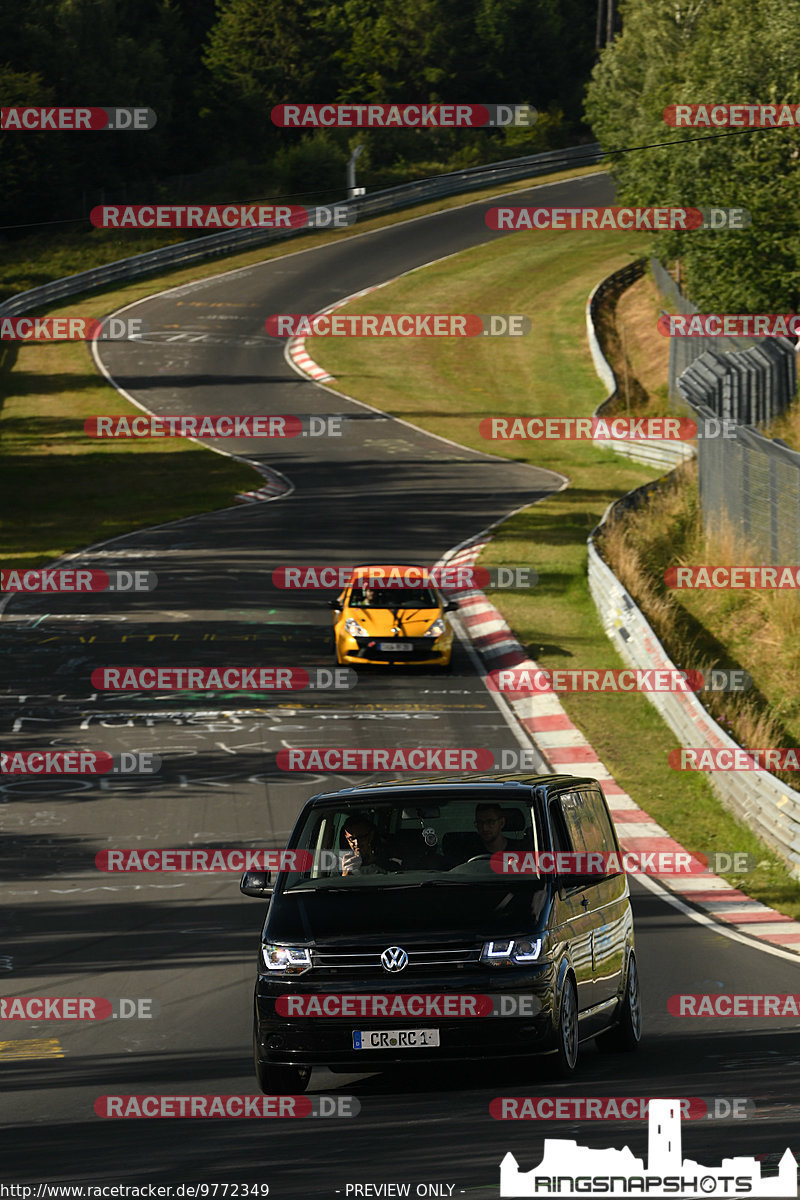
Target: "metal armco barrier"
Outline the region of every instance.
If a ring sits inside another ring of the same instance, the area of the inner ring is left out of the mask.
[[[608,416],[619,395],[619,388],[614,371],[606,359],[600,346],[595,324],[601,302],[609,295],[618,295],[644,274],[646,259],[639,259],[613,273],[599,283],[590,294],[586,307],[587,336],[594,365],[597,373],[609,391],[609,396],[594,410],[593,417]],[[593,439],[593,445],[612,450],[621,455],[643,464],[661,467],[673,467],[693,456],[694,450],[689,443],[666,440],[636,441],[620,441],[604,439]]]
[[[63,278],[19,294],[0,304],[0,315],[12,316],[28,312],[59,300],[117,282],[141,277],[168,267],[178,267],[256,247],[262,244],[297,235],[306,230],[290,229],[241,229],[196,238],[127,258]],[[397,186],[349,201],[331,202],[355,209],[359,218],[396,210],[430,199],[549,173],[556,170],[598,163],[604,155],[598,143],[592,143],[471,168]]]
[[[712,771],[708,773],[712,787],[724,806],[745,823],[784,861],[794,877],[800,878],[800,795],[766,771],[736,772]],[[626,663],[635,668],[678,669],[668,657],[647,620],[597,551],[594,539],[616,504],[630,503],[642,489],[636,489],[610,506],[588,540],[588,577],[591,594],[605,630]],[[654,693],[645,693],[683,746],[736,749],[738,745],[710,716],[693,693]]]

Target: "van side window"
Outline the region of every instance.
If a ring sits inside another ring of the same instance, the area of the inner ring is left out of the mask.
[[[581,839],[577,843],[571,842],[569,827],[562,804],[564,796],[551,799],[549,810],[550,822],[554,851],[567,851],[583,849],[583,844]]]
[[[582,793],[584,804],[583,828],[587,850],[609,854],[615,853],[617,849],[616,841],[610,819],[603,799],[599,793],[593,790]]]

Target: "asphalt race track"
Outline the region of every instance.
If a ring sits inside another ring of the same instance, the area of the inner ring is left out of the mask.
[[[402,560],[429,563],[515,509],[562,485],[556,474],[465,450],[337,398],[296,375],[283,360],[284,343],[263,332],[268,314],[309,312],[412,268],[501,236],[485,229],[481,202],[168,291],[131,309],[155,332],[141,342],[103,345],[102,365],[120,387],[153,413],[342,413],[352,418],[342,438],[225,442],[225,449],[278,469],[295,488],[286,498],[235,507],[127,536],[81,557],[81,565],[154,569],[160,585],[151,595],[24,597],[10,603],[1,620],[3,742],[14,749],[69,748],[156,752],[164,762],[157,776],[1,780],[0,975],[4,994],[151,999],[153,1018],[94,1022],[5,1022],[1,1035],[4,1182],[268,1182],[271,1197],[345,1196],[347,1184],[453,1184],[453,1195],[497,1196],[499,1160],[511,1149],[524,1169],[539,1163],[543,1136],[571,1137],[586,1145],[623,1147],[647,1157],[647,1122],[495,1122],[489,1101],[500,1095],[734,1097],[755,1101],[755,1117],[683,1123],[683,1153],[712,1167],[730,1155],[756,1155],[772,1172],[787,1145],[799,1150],[800,1034],[795,1021],[670,1017],[666,999],[677,992],[800,992],[797,961],[701,926],[634,884],[638,955],[645,999],[645,1040],[639,1056],[608,1058],[587,1045],[574,1083],[552,1083],[539,1063],[344,1076],[315,1071],[309,1094],[357,1096],[360,1116],[309,1121],[100,1119],[92,1106],[106,1094],[252,1094],[251,1003],[262,904],[240,896],[234,875],[103,874],[93,866],[96,852],[113,847],[280,847],[303,800],[324,786],[343,786],[369,777],[286,775],[274,757],[283,746],[439,746],[514,749],[520,744],[461,644],[450,675],[364,672],[354,690],[263,694],[95,693],[89,678],[94,667],[116,665],[331,667],[329,593],[280,592],[271,585],[272,569],[286,564]],[[593,176],[547,187],[547,204],[604,204],[612,199],[608,179]]]

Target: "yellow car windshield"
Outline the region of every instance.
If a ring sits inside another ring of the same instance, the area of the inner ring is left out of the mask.
[[[440,605],[433,591],[428,588],[407,588],[377,587],[373,589],[354,586],[351,592],[349,603],[351,607],[370,608],[384,608],[394,610],[409,608],[439,609]]]

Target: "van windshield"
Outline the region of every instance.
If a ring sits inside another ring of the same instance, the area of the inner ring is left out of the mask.
[[[502,883],[510,879],[492,869],[492,854],[506,850],[534,851],[539,847],[531,803],[523,801],[498,803],[477,798],[443,798],[436,804],[421,804],[418,793],[403,797],[353,800],[340,806],[326,805],[311,808],[291,848],[310,851],[313,863],[308,870],[287,872],[283,889],[380,888],[441,883]],[[536,882],[536,877],[527,875],[528,884]]]

